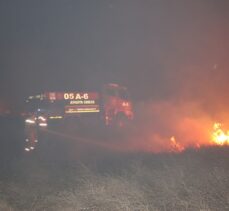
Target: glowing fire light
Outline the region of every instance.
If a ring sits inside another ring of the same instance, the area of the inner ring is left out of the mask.
[[[173,135],[170,139],[170,143],[172,151],[181,152],[185,149],[181,144],[177,142],[175,137]]]
[[[215,123],[213,127],[214,130],[212,136],[212,140],[214,144],[221,145],[229,145],[229,131],[224,132],[222,129],[222,124],[220,123]]]

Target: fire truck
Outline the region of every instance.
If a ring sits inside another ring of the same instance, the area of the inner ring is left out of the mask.
[[[126,87],[115,84],[110,83],[103,86],[100,90],[92,91],[77,91],[55,92],[44,92],[44,93],[32,96],[29,96],[26,102],[25,123],[27,127],[32,125],[37,127],[46,128],[56,123],[54,122],[66,121],[70,119],[75,121],[76,123],[81,120],[84,119],[90,120],[94,119],[102,124],[106,126],[123,127],[128,122],[133,119],[133,110],[132,103],[130,99],[128,91]]]

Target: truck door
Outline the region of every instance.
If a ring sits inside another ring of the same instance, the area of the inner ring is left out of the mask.
[[[115,116],[117,111],[116,109],[118,104],[117,98],[118,92],[117,94],[117,89],[107,86],[109,87],[105,87],[105,89],[103,91],[103,97],[104,111],[106,123],[108,126],[111,123]]]

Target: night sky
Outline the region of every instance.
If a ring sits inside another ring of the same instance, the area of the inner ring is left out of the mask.
[[[48,90],[66,90],[111,82],[120,83],[128,87],[135,100],[151,100],[178,98],[187,99],[203,99],[210,103],[216,100],[228,105],[229,87],[229,0],[221,0],[124,0],[117,1],[105,0],[42,0],[38,1],[26,0],[0,0],[0,7],[0,90],[1,101],[9,101],[14,104],[21,102],[28,95]]]

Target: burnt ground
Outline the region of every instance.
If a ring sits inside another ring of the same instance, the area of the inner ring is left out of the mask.
[[[57,133],[51,131],[43,132],[35,150],[28,153],[24,151],[24,138],[22,121],[14,118],[1,118],[0,151],[0,210],[67,210],[122,211],[176,210],[229,210],[229,147],[217,147],[203,148],[198,150],[190,149],[178,154],[174,153],[162,153],[158,154],[120,150],[111,138],[104,136],[100,140],[98,135],[95,139],[87,130],[81,136],[65,134],[61,130]]]

